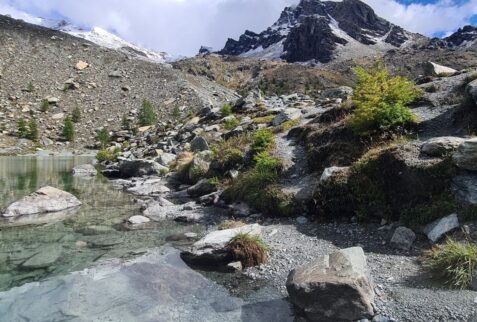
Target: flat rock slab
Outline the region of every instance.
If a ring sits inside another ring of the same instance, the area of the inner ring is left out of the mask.
[[[82,204],[76,197],[69,193],[49,186],[46,186],[8,206],[2,216],[8,218],[22,216],[34,215],[48,213],[59,212],[71,208],[77,207]]]
[[[42,250],[37,254],[30,258],[20,266],[24,269],[29,269],[33,270],[36,269],[47,268],[51,266],[57,262],[61,256],[62,252],[61,247],[52,246],[51,247],[47,247]]]
[[[458,218],[456,214],[451,214],[451,215],[439,219],[433,222],[425,227],[424,232],[432,243],[435,243],[441,239],[446,233],[450,232],[455,229],[456,229],[460,226]]]

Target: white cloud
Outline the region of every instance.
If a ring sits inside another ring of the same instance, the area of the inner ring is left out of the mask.
[[[299,0],[131,0],[0,0],[0,12],[17,16],[23,11],[40,16],[63,16],[74,24],[86,26],[98,26],[116,33],[123,38],[142,46],[175,54],[194,55],[201,45],[208,45],[217,49],[222,48],[228,37],[237,38],[245,29],[260,31],[271,25],[279,16],[285,5],[295,4]],[[430,35],[438,31],[449,32],[467,23],[471,15],[477,14],[477,0],[470,0],[460,5],[454,5],[454,0],[440,0],[436,3],[425,5],[414,4],[406,6],[394,0],[363,0],[375,9],[379,15],[409,30]]]

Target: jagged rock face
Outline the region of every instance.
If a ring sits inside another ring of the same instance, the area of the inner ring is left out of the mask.
[[[457,32],[456,32],[450,36],[444,39],[446,43],[452,47],[457,46],[463,46],[471,44],[475,44],[477,40],[477,27],[471,26],[469,25],[462,28],[459,28]]]
[[[339,45],[346,46],[350,41],[360,46],[378,46],[377,50],[388,49],[395,47],[400,47],[406,42],[419,36],[410,33],[377,16],[371,7],[358,0],[344,0],[340,2],[313,0],[302,0],[297,6],[285,8],[277,22],[266,30],[259,34],[247,30],[238,40],[229,39],[220,54],[237,55],[265,58],[283,58],[291,62],[315,60],[324,63],[329,62],[333,57]],[[359,54],[359,50],[355,50],[355,54]]]

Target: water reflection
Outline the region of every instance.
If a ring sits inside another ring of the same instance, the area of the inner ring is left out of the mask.
[[[0,157],[0,204],[2,208],[45,185],[49,185],[72,193],[80,199],[83,204],[74,214],[46,224],[15,227],[0,226],[0,291],[29,282],[86,268],[101,259],[127,257],[137,254],[142,250],[159,246],[165,243],[165,238],[171,234],[192,231],[200,232],[202,228],[182,226],[172,222],[158,224],[152,223],[143,230],[128,231],[122,228],[123,221],[130,216],[138,213],[139,207],[133,201],[131,196],[120,191],[112,189],[108,181],[101,177],[86,178],[72,176],[71,171],[74,166],[91,162],[93,157],[85,156],[73,157]],[[49,252],[51,245],[58,249],[56,258]]]

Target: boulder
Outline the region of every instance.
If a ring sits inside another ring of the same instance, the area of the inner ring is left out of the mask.
[[[466,86],[466,92],[474,101],[477,105],[477,80],[475,80],[471,82]]]
[[[410,229],[405,227],[398,227],[395,231],[391,239],[390,244],[392,247],[397,249],[404,250],[409,250],[414,242],[416,238],[416,236],[414,232]]]
[[[453,155],[453,159],[456,165],[460,168],[467,170],[473,171],[477,171],[477,138],[473,138],[464,141],[457,149]]]
[[[324,184],[330,181],[330,179],[337,175],[342,174],[343,174],[349,171],[350,168],[348,167],[338,167],[334,166],[325,169],[322,174],[319,181],[320,184]]]
[[[477,204],[477,175],[473,174],[467,174],[463,175],[459,175],[453,178],[452,183],[452,189],[455,195],[458,199],[464,203],[473,205]]]
[[[170,190],[161,179],[156,179],[149,179],[142,181],[136,181],[133,186],[128,187],[126,190],[129,193],[136,195],[143,196],[147,196],[163,194],[169,192]]]
[[[198,136],[191,141],[191,151],[193,152],[197,152],[209,150],[209,146],[207,141],[203,137],[199,136]]]
[[[426,76],[449,76],[456,73],[458,71],[457,70],[441,65],[435,63],[429,61],[429,62],[425,63],[423,67],[424,67],[424,71]]]
[[[169,153],[162,153],[156,160],[157,162],[163,166],[168,167],[171,162],[175,161],[177,157],[175,154]]]
[[[150,219],[144,216],[136,215],[131,217],[130,217],[127,222],[132,225],[137,225],[144,224],[150,222]]]
[[[158,163],[154,161],[141,159],[137,159],[135,160],[124,160],[119,163],[119,173],[122,178],[138,177],[156,175],[161,175],[163,171],[168,171],[168,168],[163,166]]]
[[[210,166],[210,162],[207,161],[199,155],[196,155],[193,159],[190,165],[189,170],[187,175],[188,179],[191,183],[196,182],[204,176],[209,170]]]
[[[213,184],[210,183],[208,179],[202,179],[194,185],[188,188],[187,190],[187,194],[192,197],[200,197],[214,192],[217,191],[217,186]]]
[[[24,269],[31,270],[47,268],[53,265],[60,259],[62,252],[61,247],[57,246],[48,246],[44,248],[39,252],[21,264],[21,268]]]
[[[80,165],[73,168],[72,172],[74,176],[95,176],[97,175],[97,171],[95,167],[91,164],[83,164],[85,165]]]
[[[88,66],[89,68],[89,64],[85,62],[80,60],[75,66],[76,69],[79,70],[83,70],[87,68]]]
[[[249,234],[253,236],[261,236],[262,227],[258,224],[254,224],[237,228],[224,230],[215,231],[205,236],[205,237],[194,243],[189,251],[185,251],[181,253],[181,258],[187,263],[194,266],[209,268],[217,268],[224,267],[233,261],[232,253],[226,247],[227,243],[238,234]]]
[[[345,86],[341,86],[339,87],[325,90],[320,94],[321,98],[326,99],[337,99],[337,98],[341,99],[345,101],[351,98],[353,94],[353,90],[351,87]]]
[[[76,197],[69,193],[49,186],[46,186],[27,196],[13,203],[6,208],[2,216],[9,218],[13,217],[33,215],[57,212],[80,206],[81,202]]]
[[[458,218],[456,214],[451,214],[451,215],[439,219],[431,223],[424,228],[424,232],[432,243],[435,243],[441,239],[446,233],[450,232],[455,229],[459,228],[459,223]]]
[[[440,157],[455,151],[465,140],[465,139],[457,137],[437,137],[429,140],[423,143],[421,147],[421,152],[426,155],[432,157]]]
[[[288,108],[286,109],[276,116],[274,118],[272,121],[272,126],[277,126],[285,122],[292,120],[296,120],[300,118],[301,118],[302,114],[301,110],[294,108]]]
[[[312,262],[290,272],[286,285],[291,302],[304,312],[308,320],[313,321],[353,321],[374,316],[372,303],[374,299],[374,290],[367,271],[366,259],[363,249],[359,247],[354,247],[338,251],[332,254],[321,256]]]

